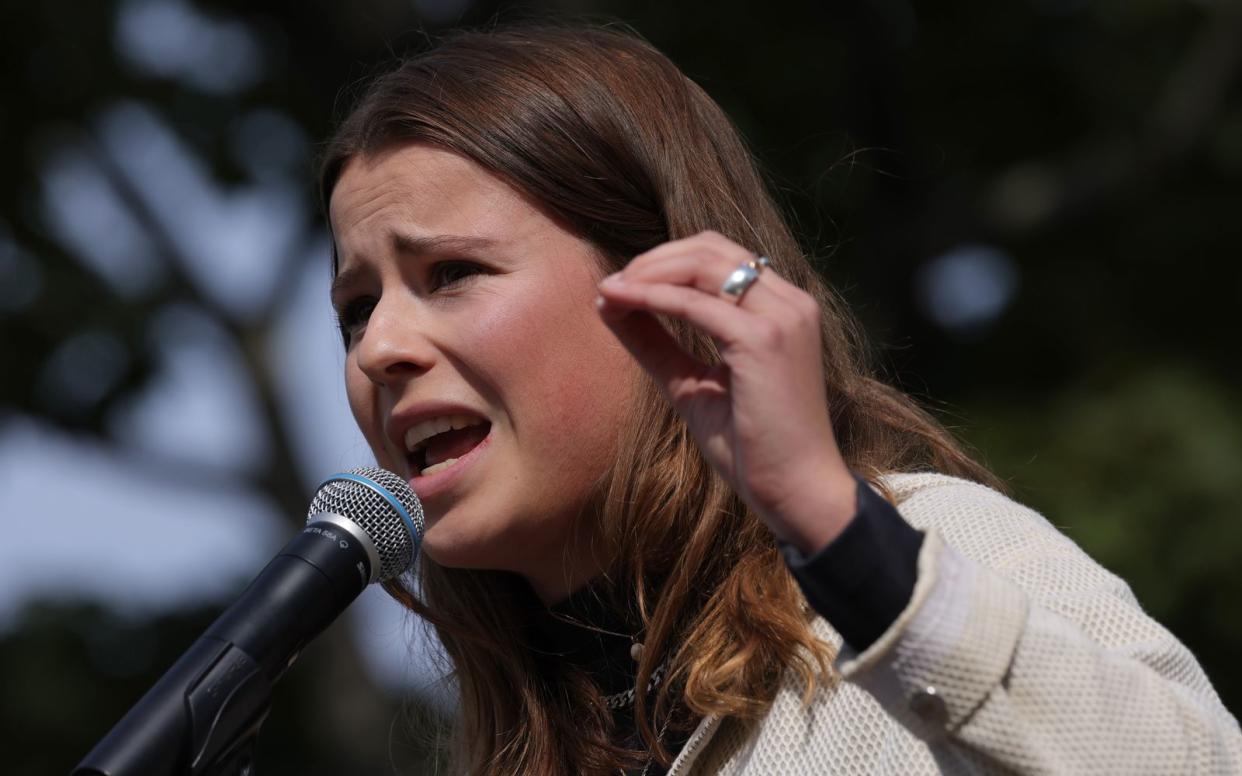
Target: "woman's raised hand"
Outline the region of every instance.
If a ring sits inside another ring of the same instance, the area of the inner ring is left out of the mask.
[[[601,281],[599,305],[602,319],[651,376],[688,425],[706,457],[779,537],[809,554],[830,542],[848,523],[856,509],[855,484],[841,456],[830,424],[821,361],[820,310],[814,298],[767,269],[736,302],[721,292],[722,284],[738,267],[757,257],[719,233],[705,232],[689,238],[668,242],[633,259],[624,270]],[[709,334],[717,343],[723,362],[708,366],[685,352],[652,313],[678,318]]]

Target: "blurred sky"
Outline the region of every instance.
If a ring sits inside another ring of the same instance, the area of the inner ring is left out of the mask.
[[[268,500],[236,483],[269,452],[250,383],[234,342],[210,317],[189,306],[172,306],[157,313],[149,335],[160,366],[154,382],[110,417],[110,433],[120,444],[70,435],[28,416],[0,414],[0,509],[6,532],[0,547],[0,630],[13,629],[23,605],[33,599],[92,599],[134,617],[227,599],[287,541],[288,528]],[[308,502],[318,482],[334,471],[375,464],[349,414],[343,388],[341,347],[328,301],[329,255],[328,240],[303,203],[310,143],[293,120],[268,107],[245,112],[235,123],[231,145],[248,181],[225,188],[150,105],[121,98],[101,107],[85,137],[62,142],[43,168],[41,215],[58,241],[123,297],[138,298],[165,276],[164,259],[109,183],[96,150],[118,166],[165,230],[198,290],[237,321],[246,321],[277,299],[281,305],[271,341],[264,342],[293,434]],[[248,27],[175,0],[133,0],[119,5],[113,34],[117,51],[137,74],[181,83],[186,88],[225,94],[250,87],[262,68],[261,52]],[[376,588],[349,611],[374,676],[391,686],[430,681],[429,669],[409,663],[409,626],[405,614]],[[114,380],[125,353],[103,333],[86,333],[52,354],[41,378],[60,401],[90,403]],[[263,258],[304,253],[299,276],[281,276],[282,263]]]
[[[0,629],[12,628],[22,605],[33,598],[95,599],[121,612],[138,616],[216,601],[237,592],[239,581],[252,577],[288,538],[286,526],[262,497],[245,491],[210,488],[144,470],[145,452],[177,459],[179,467],[243,465],[263,450],[263,441],[252,438],[255,425],[237,360],[190,313],[171,311],[158,335],[170,339],[161,376],[117,421],[127,447],[138,455],[119,454],[115,446],[65,434],[27,417],[11,417],[0,429],[0,514],[5,515],[6,539],[0,545]],[[334,471],[375,463],[350,417],[341,380],[341,351],[327,302],[327,247],[320,241],[311,247],[322,261],[308,263],[280,323],[270,356],[280,363],[281,391],[296,434],[308,500],[318,482]],[[349,612],[374,675],[390,685],[432,680],[420,664],[409,674],[406,614],[374,587]],[[216,276],[214,286],[227,293],[229,280]],[[191,438],[197,449],[185,450],[178,443]],[[211,231],[197,236],[209,243]]]

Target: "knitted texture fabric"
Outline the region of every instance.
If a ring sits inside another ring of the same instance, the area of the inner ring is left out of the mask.
[[[670,775],[1020,773],[1242,773],[1242,734],[1191,653],[1141,609],[1126,583],[1096,563],[1037,513],[982,485],[938,474],[893,474],[885,478],[903,518],[926,533],[913,599],[894,624],[863,655],[852,654],[822,617],[813,621],[814,632],[839,650],[838,675],[817,690],[809,706],[802,705],[803,686],[788,675],[767,715],[758,721],[706,718],[671,767]]]

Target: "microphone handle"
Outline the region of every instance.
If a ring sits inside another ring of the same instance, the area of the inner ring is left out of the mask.
[[[334,514],[319,515],[291,540],[235,601],[197,640],[75,768],[71,776],[163,776],[207,774],[221,759],[234,756],[240,746],[252,741],[267,714],[272,686],[294,661],[302,648],[329,624],[363,591],[371,578],[370,541],[357,525]]]

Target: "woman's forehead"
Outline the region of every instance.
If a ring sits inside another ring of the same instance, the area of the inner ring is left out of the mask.
[[[494,258],[541,252],[551,245],[563,246],[566,239],[578,242],[582,239],[518,190],[469,159],[434,146],[414,143],[379,155],[360,157],[346,165],[332,194],[329,214],[334,242],[334,268],[342,272],[358,258],[398,257],[415,255],[486,254]]]
[[[332,194],[329,212],[335,237],[348,242],[358,239],[392,241],[412,233],[416,237],[450,234],[494,239],[511,232],[515,225],[529,220],[534,210],[507,185],[473,162],[450,152],[424,145],[411,145],[388,151],[382,155],[358,157],[347,164]]]

